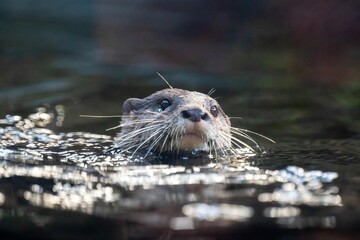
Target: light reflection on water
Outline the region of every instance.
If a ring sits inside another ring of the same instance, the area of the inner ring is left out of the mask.
[[[187,204],[182,208],[182,212],[187,216],[202,220],[211,221],[219,220],[240,221],[244,221],[248,218],[253,217],[253,209],[245,206],[232,204],[213,204],[197,203],[192,204]]]
[[[125,155],[108,153],[113,139],[109,136],[78,132],[57,134],[43,127],[54,119],[42,110],[24,119],[17,116],[9,116],[1,121],[0,179],[23,179],[23,183],[18,184],[13,190],[21,194],[22,198],[32,205],[44,208],[74,211],[99,216],[126,219],[152,225],[156,222],[156,227],[164,227],[179,230],[200,228],[198,222],[214,222],[229,225],[233,223],[253,220],[255,213],[267,219],[274,219],[278,226],[290,228],[315,227],[336,227],[336,219],[332,216],[318,215],[302,211],[304,206],[316,208],[342,206],[342,200],[337,186],[332,183],[339,175],[335,172],[325,172],[318,170],[308,170],[295,166],[288,166],[278,170],[263,169],[256,166],[250,156],[232,159],[224,164],[214,161],[210,164],[195,166],[180,166],[137,164]],[[17,203],[3,191],[0,184],[0,206],[10,206]],[[31,184],[27,185],[25,179],[31,179]]]

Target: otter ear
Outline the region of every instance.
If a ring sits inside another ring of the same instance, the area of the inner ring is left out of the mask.
[[[138,110],[141,106],[141,102],[142,100],[138,98],[128,98],[123,104],[123,115],[131,114],[130,113],[130,112]]]

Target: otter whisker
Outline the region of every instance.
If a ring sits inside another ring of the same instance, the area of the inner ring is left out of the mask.
[[[143,132],[152,131],[150,130],[155,129],[160,126],[162,125],[150,125],[145,127],[144,127],[137,129],[136,129],[133,131],[122,135],[118,140],[118,142],[122,142],[122,141],[133,137],[143,133]]]
[[[151,131],[159,128],[162,125],[151,125],[149,126],[135,130],[126,134],[124,134],[119,138],[116,141],[117,144],[120,145],[125,142],[129,139],[133,139],[137,136],[144,133],[145,132]]]
[[[164,129],[160,128],[157,130],[146,139],[139,144],[139,145],[134,151],[132,155],[133,157],[135,153],[150,140],[155,136],[161,131]]]
[[[213,145],[212,144],[212,140],[209,140],[207,144],[208,144],[209,148],[209,154],[212,154],[212,149]]]
[[[157,120],[152,120],[150,119],[148,120],[134,121],[126,123],[127,124],[121,124],[118,126],[122,127],[126,127],[134,125],[137,127],[143,125],[147,123],[163,123],[163,121]]]
[[[242,120],[244,118],[240,117],[229,117],[229,119],[235,119]]]
[[[160,114],[161,117],[162,115],[161,113],[149,111],[149,112],[146,113],[153,115],[152,116],[140,117],[139,117],[135,119],[134,116],[123,116],[122,119],[123,120],[129,121],[132,122],[150,121],[157,120],[161,120],[158,118]],[[122,121],[121,125],[122,124],[124,124],[124,121]]]
[[[177,133],[178,129],[179,128],[175,127],[171,130],[171,136],[172,136],[170,145],[170,149],[172,152],[174,145],[175,147],[174,140],[177,140],[178,136],[177,138]]]
[[[242,146],[246,147],[253,151],[254,151],[254,149],[243,141],[242,141],[235,137],[230,134],[223,133],[219,133],[225,136],[226,137],[230,138],[232,143],[236,143],[235,142],[241,145]],[[243,147],[238,146],[241,148]]]
[[[174,89],[173,88],[165,78],[158,72],[157,73],[165,82],[169,87],[170,89]]]
[[[218,156],[217,149],[214,145],[214,148],[216,159]],[[213,144],[217,143],[215,142],[213,142]]]
[[[217,141],[217,139],[210,139],[206,142],[208,142],[209,149],[210,151],[210,155],[213,150],[214,152],[215,158],[219,157],[218,156],[217,148],[218,149],[220,149],[219,145]]]
[[[123,116],[124,115],[79,115],[80,117],[95,118],[119,118]]]
[[[219,149],[221,149],[222,150],[224,155],[226,156],[228,155],[224,150],[224,149],[226,146],[228,151],[229,149],[234,155],[235,153],[236,152],[232,149],[231,144],[232,143],[228,144],[228,140],[230,135],[225,133],[226,132],[219,132],[219,136],[216,140],[216,143],[220,142],[219,143],[221,144],[218,144]]]
[[[170,135],[171,131],[169,131],[167,130],[171,127],[167,126],[167,128],[165,129],[167,132],[167,133],[163,141],[163,143],[160,149],[159,154],[160,155],[166,143],[168,138]]]
[[[238,143],[232,140],[231,142],[233,146],[234,144],[238,149],[242,149],[245,147],[238,144]],[[234,155],[236,155],[236,149],[234,147],[230,147],[231,150]]]
[[[223,154],[221,155],[227,156],[227,154],[224,149],[224,148],[219,145],[217,140],[216,142],[215,140],[215,144],[218,146],[214,148],[217,149]],[[220,156],[217,152],[217,150],[214,151],[216,151],[216,155],[217,157]]]
[[[256,147],[260,148],[259,144],[251,137],[247,134],[240,131],[237,131],[233,129],[231,129],[231,133],[235,134],[233,135],[238,135],[246,139],[247,139],[252,142],[256,145]]]
[[[213,152],[213,140],[209,140],[209,142],[207,143],[209,147],[209,155],[214,155],[216,158],[216,156]]]
[[[180,140],[178,139],[182,139],[180,138],[185,134],[186,130],[185,128],[177,128],[176,137],[177,142]],[[180,146],[181,145],[177,144],[177,154],[179,154],[180,150]]]
[[[163,147],[166,142],[167,137],[169,134],[168,132],[165,139],[164,137],[165,133],[169,131],[167,131],[169,127],[169,126],[165,124],[164,124],[162,128],[162,130],[159,135],[155,140],[152,145],[151,145],[149,150],[147,154],[149,153],[151,149],[155,147],[161,139],[163,139],[163,143],[162,145]]]
[[[250,133],[261,137],[273,143],[275,143],[275,141],[270,138],[256,132],[245,129],[239,128],[230,127],[233,129],[241,131]]]
[[[149,124],[141,125],[143,124],[138,124],[134,127],[134,131],[143,130],[145,129],[146,130],[159,126],[160,126],[164,125],[160,122],[158,123],[153,124]]]
[[[211,96],[216,90],[213,88],[211,88],[209,92],[206,94],[209,96]]]
[[[123,127],[121,125],[117,125],[117,126],[109,128],[108,128],[104,131],[108,131],[120,128]]]
[[[106,131],[107,131],[119,128],[126,127],[134,125],[136,126],[137,125],[141,125],[147,123],[162,123],[163,121],[152,119],[140,119],[138,120],[133,120],[129,122],[124,123],[117,125],[117,126],[106,129]]]
[[[155,111],[147,110],[145,111],[144,112],[144,113],[153,115],[154,117],[163,116],[163,113]]]
[[[155,139],[153,143],[150,145],[148,150],[144,157],[145,159],[146,157],[150,152],[158,143],[163,137],[164,135],[164,131],[163,131],[161,132],[160,132],[159,136]],[[164,130],[166,129],[165,127]]]
[[[155,121],[159,121],[159,119],[155,117],[150,117],[152,118],[146,118],[132,119],[133,118],[126,119],[122,118],[122,120],[126,120],[131,121],[128,123],[137,122],[146,122]],[[124,124],[126,123],[121,123]],[[126,124],[128,124],[127,122]]]
[[[232,142],[236,142],[241,145],[248,148],[249,149],[254,152],[256,151],[250,146],[244,142],[235,137],[231,136],[232,141],[233,140]]]
[[[127,118],[122,118],[122,120],[125,120],[131,122],[138,122],[147,121],[147,122],[151,121],[160,120],[156,117],[158,116],[152,116],[148,118],[143,117],[145,118],[141,118],[135,119],[133,117],[129,117],[126,119]],[[125,124],[123,121],[121,124]]]
[[[230,146],[220,146],[218,147],[222,150],[223,154],[223,155],[228,156],[230,156],[232,153],[232,155],[236,155],[236,150],[235,152],[234,148],[231,143],[230,141],[231,146],[230,144]],[[228,140],[224,138],[226,137],[222,137],[222,141],[226,141]]]
[[[106,131],[108,131],[116,129],[126,127],[123,125],[119,125],[106,129]],[[132,124],[125,125],[127,126],[136,125],[136,123],[134,123]],[[143,123],[142,121],[141,123]]]

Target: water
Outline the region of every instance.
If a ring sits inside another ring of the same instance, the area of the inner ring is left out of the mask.
[[[355,233],[358,226],[355,220],[359,217],[358,199],[359,151],[359,138],[331,139],[319,138],[309,139],[291,129],[291,122],[281,129],[284,133],[273,134],[278,143],[274,144],[257,139],[265,149],[265,153],[254,154],[244,151],[229,159],[216,159],[188,164],[183,158],[183,164],[172,165],[164,164],[150,164],[152,156],[143,159],[112,151],[112,142],[116,132],[108,134],[103,130],[108,121],[116,126],[118,119],[108,119],[99,130],[104,134],[77,131],[57,132],[66,121],[66,106],[58,105],[52,108],[39,108],[26,117],[8,115],[1,122],[1,156],[0,175],[1,179],[2,231],[12,232],[4,229],[12,221],[20,221],[23,235],[32,234],[29,225],[41,230],[56,226],[52,233],[72,237],[72,229],[95,224],[112,223],[103,229],[97,231],[113,238],[120,231],[124,238],[148,237],[207,236],[217,237],[244,233],[259,237],[263,235],[252,228],[258,228],[270,233],[291,236],[295,234],[310,234],[314,229],[335,230],[340,234]],[[270,133],[280,128],[273,121],[290,121],[276,118],[260,121],[266,113],[264,109],[250,108],[246,111],[259,113],[259,120],[251,125],[274,124],[265,128]],[[235,109],[238,104],[235,96],[231,96],[229,105],[224,104],[224,108]],[[65,226],[74,219],[78,219],[71,230]],[[252,119],[233,124],[240,127],[242,122],[248,124]],[[87,232],[79,232],[80,236],[87,236]]]
[[[323,3],[304,1],[296,3],[253,1],[232,1],[210,5],[202,1],[178,3],[159,0],[151,2],[141,1],[53,1],[37,0],[36,4],[13,0],[2,0],[0,8],[0,239],[63,239],[268,239],[358,239],[360,212],[360,113],[359,56],[358,35],[358,5],[355,1]],[[155,73],[160,72],[173,86],[206,93],[215,88],[214,95],[224,110],[232,118],[232,125],[258,132],[275,140],[275,144],[254,136],[264,150],[254,154],[244,149],[231,158],[214,158],[180,159],[170,163],[152,154],[145,159],[111,149],[118,130],[105,131],[119,124],[120,118],[86,118],[79,115],[120,115],[122,102],[131,97],[144,97],[167,86]]]

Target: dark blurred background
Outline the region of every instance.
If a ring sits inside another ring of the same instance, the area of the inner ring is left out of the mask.
[[[173,86],[208,92],[213,86],[221,96],[244,93],[247,98],[239,101],[246,105],[266,96],[259,104],[280,101],[299,105],[310,96],[316,98],[316,89],[322,92],[331,91],[331,98],[319,98],[323,105],[338,105],[343,108],[354,109],[359,108],[360,44],[360,2],[356,0],[293,0],[249,0],[209,1],[123,0],[63,0],[59,1],[37,0],[26,1],[16,0],[0,0],[0,114],[32,111],[37,106],[63,104],[78,115],[120,113],[121,101],[131,96],[143,97],[155,89],[167,87],[155,73],[160,72]],[[307,102],[307,106],[312,105],[313,100]]]
[[[261,226],[241,223],[233,236],[270,235],[277,239],[329,239],[360,239],[348,237],[354,232],[358,233],[360,178],[359,158],[360,154],[360,0],[196,0],[169,1],[160,0],[0,0],[0,140],[12,138],[23,147],[23,135],[29,136],[46,154],[39,166],[61,162],[64,168],[69,155],[75,156],[76,170],[82,176],[98,168],[101,164],[80,154],[85,149],[71,148],[77,140],[72,139],[70,145],[61,141],[58,150],[50,143],[44,145],[31,130],[24,133],[10,127],[1,120],[8,114],[26,117],[31,113],[45,111],[52,113],[55,121],[45,127],[58,133],[73,131],[99,133],[115,136],[118,129],[106,133],[106,129],[118,125],[120,118],[81,118],[80,114],[101,115],[121,114],[122,101],[130,97],[144,97],[167,86],[155,72],[161,73],[173,86],[207,93],[214,87],[216,91],[212,96],[217,98],[228,116],[243,117],[232,119],[232,125],[258,132],[275,140],[277,144],[272,144],[258,136],[253,136],[268,153],[253,162],[261,168],[280,170],[292,165],[302,167],[301,173],[312,170],[337,173],[340,177],[326,191],[317,183],[309,188],[316,188],[321,196],[339,192],[342,206],[311,205],[301,204],[301,217],[297,220],[289,217],[289,224],[298,229],[320,225],[318,232],[297,232],[284,236],[272,225]],[[126,206],[110,214],[108,219],[90,220],[88,214],[76,219],[67,208],[60,208],[58,215],[53,208],[48,218],[43,208],[23,208],[22,189],[35,182],[49,190],[57,179],[42,179],[34,181],[26,177],[23,184],[18,176],[2,179],[2,192],[12,197],[3,206],[0,198],[0,230],[18,233],[22,229],[26,237],[69,236],[81,239],[96,232],[97,236],[108,236],[127,231],[126,224],[111,216],[121,211],[120,218],[126,218],[150,209],[150,215],[135,215],[153,222],[147,228],[155,228],[152,211],[162,214],[171,214],[182,206],[172,204],[176,200],[204,194],[203,200],[250,205],[256,210],[255,223],[269,222],[269,218],[262,216],[261,211],[266,206],[278,206],[275,202],[259,203],[258,193],[272,191],[280,186],[280,181],[269,188],[264,182],[259,185],[254,182],[226,185],[216,184],[207,190],[187,185],[166,186],[143,192],[121,191],[125,198],[140,203],[146,198],[157,203],[134,208],[125,201],[118,206]],[[31,160],[32,146],[29,152],[24,150],[25,160],[15,154],[14,171]],[[131,223],[129,229],[139,236],[147,232]],[[213,232],[212,226],[227,229],[223,223],[212,222],[206,231]],[[120,178],[125,171],[115,175],[116,189],[122,189]],[[236,168],[213,168],[221,175]],[[129,176],[143,176],[130,165]],[[115,205],[93,205],[101,212]],[[40,221],[26,222],[24,216],[40,217]],[[4,177],[12,161],[3,161]],[[280,219],[273,219],[289,233],[286,225]],[[61,150],[64,158],[56,157],[55,152]],[[213,199],[206,191],[214,191]],[[68,191],[79,186],[77,182]],[[331,228],[334,223],[339,232]],[[106,177],[100,167],[100,175]],[[159,197],[166,196],[158,202]]]

